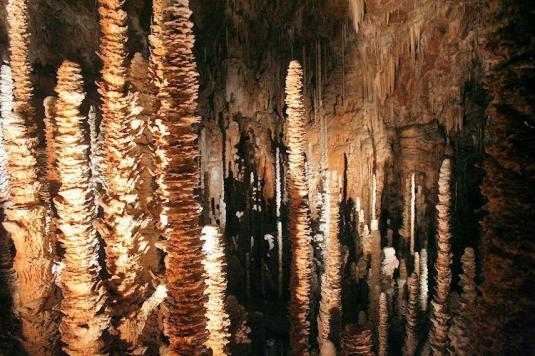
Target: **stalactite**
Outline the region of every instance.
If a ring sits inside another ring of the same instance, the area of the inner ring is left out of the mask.
[[[452,324],[449,331],[449,337],[450,343],[449,352],[453,355],[470,355],[474,354],[472,343],[473,338],[471,331],[474,316],[476,308],[476,301],[477,293],[475,279],[476,275],[475,254],[473,248],[466,248],[461,259],[463,267],[463,274],[461,274],[459,283],[462,288],[462,293],[456,313],[452,320]]]
[[[436,274],[436,284],[432,304],[431,319],[432,324],[429,337],[429,343],[431,348],[432,354],[445,354],[447,343],[447,335],[448,323],[450,318],[447,309],[447,305],[451,280],[451,274],[450,265],[451,261],[450,252],[450,241],[451,234],[449,217],[450,201],[450,194],[451,163],[449,159],[445,159],[441,165],[438,186],[439,191],[437,208],[437,259],[435,263]]]
[[[341,312],[341,267],[342,263],[341,248],[338,234],[339,232],[339,223],[340,215],[339,211],[340,193],[340,187],[338,181],[338,173],[329,171],[328,186],[330,200],[329,207],[330,210],[328,234],[325,255],[325,270],[322,276],[321,285],[321,299],[318,320],[318,342],[320,349],[320,355],[327,355],[323,350],[324,345],[329,341],[332,331],[337,329],[334,321]],[[335,340],[330,340],[333,344]]]
[[[276,166],[276,207],[277,229],[277,245],[278,249],[277,253],[278,261],[278,293],[279,299],[283,297],[283,255],[283,233],[281,215],[282,191],[281,167],[280,156],[280,150],[278,146],[276,149],[276,158],[275,162]]]
[[[55,120],[57,131],[55,138],[55,152],[57,159],[57,171],[61,185],[55,200],[58,216],[58,226],[61,231],[59,239],[65,251],[63,258],[64,268],[62,272],[61,285],[62,294],[61,311],[63,315],[60,326],[61,337],[64,344],[63,349],[68,355],[81,355],[85,354],[104,355],[105,344],[102,335],[109,325],[109,316],[106,305],[105,290],[99,275],[100,269],[98,262],[99,241],[92,223],[96,215],[91,190],[89,163],[87,159],[87,146],[84,135],[83,120],[79,108],[85,96],[80,66],[65,60],[58,71],[58,82],[56,89],[58,96]]]
[[[208,297],[206,304],[208,338],[205,344],[207,348],[211,349],[214,355],[224,355],[228,353],[227,349],[230,339],[229,329],[230,323],[229,317],[225,309],[225,293],[227,288],[226,267],[223,241],[223,237],[217,226],[211,225],[203,227],[203,233],[202,238],[204,241],[203,249],[206,255],[203,264],[205,268],[207,288],[205,293]]]
[[[381,293],[380,297],[379,310],[378,340],[378,356],[386,356],[388,353],[388,322],[389,322],[387,301],[385,293]]]
[[[419,335],[418,334],[418,276],[414,272],[408,279],[407,283],[408,289],[408,299],[406,315],[405,340],[403,352],[403,356],[410,356],[415,354],[418,344]]]
[[[372,333],[370,329],[362,325],[357,326],[357,325],[352,324],[346,326],[343,333],[342,343],[343,353],[344,356],[373,356],[374,354],[373,350]]]
[[[290,317],[290,341],[292,354],[309,355],[309,332],[310,324],[309,319],[311,283],[310,285],[312,252],[310,244],[310,234],[308,210],[306,176],[304,161],[304,107],[302,93],[302,70],[300,64],[296,61],[292,61],[289,66],[286,81],[286,98],[288,122],[288,145],[289,149],[288,191],[290,196],[289,217],[289,231],[292,251],[291,266],[291,294],[289,311]]]
[[[25,0],[11,0],[8,4],[8,15],[11,68],[13,77],[13,91],[14,99],[12,113],[6,118],[3,126],[6,151],[8,155],[8,167],[11,205],[5,211],[4,227],[14,241],[16,254],[13,265],[18,277],[18,292],[14,300],[14,304],[20,318],[23,347],[28,354],[35,355],[51,354],[57,343],[57,313],[53,310],[55,289],[53,280],[51,248],[45,220],[47,212],[46,204],[41,201],[40,194],[42,189],[38,174],[38,156],[37,152],[38,138],[35,131],[34,109],[31,102],[33,94],[29,53],[29,41],[27,5]]]
[[[420,252],[420,258],[419,289],[419,297],[420,309],[425,313],[427,309],[428,301],[428,258],[426,249],[422,249]]]
[[[365,10],[366,0],[349,0],[350,8],[352,15],[353,25],[356,33],[360,32],[359,31],[360,26],[364,18],[365,12]]]
[[[200,225],[200,208],[195,191],[200,183],[200,173],[197,160],[199,154],[197,130],[195,126],[200,123],[200,117],[196,116],[198,91],[198,75],[194,56],[192,52],[195,39],[192,29],[193,25],[190,20],[191,12],[188,0],[172,0],[163,11],[165,26],[160,38],[167,48],[162,59],[162,71],[165,78],[158,95],[160,106],[157,115],[157,125],[161,127],[166,134],[156,136],[157,150],[164,155],[156,158],[161,161],[156,167],[160,192],[166,212],[166,218],[162,221],[168,254],[165,259],[166,273],[166,282],[169,293],[166,302],[166,317],[163,331],[170,340],[169,351],[173,354],[198,354],[205,350],[204,343],[207,337],[205,329],[204,283],[203,279],[204,269],[202,265],[203,256]]]
[[[135,140],[140,126],[136,117],[142,109],[136,105],[136,97],[126,92],[127,73],[128,69],[126,48],[127,36],[127,15],[123,8],[123,0],[99,0],[100,27],[101,31],[100,54],[103,62],[102,81],[99,86],[102,102],[102,129],[104,137],[104,146],[106,157],[106,177],[107,189],[100,203],[104,212],[103,217],[97,223],[98,230],[105,242],[106,264],[110,276],[106,282],[112,301],[112,321],[119,332],[119,336],[129,350],[135,350],[139,345],[127,344],[130,337],[122,332],[126,329],[120,325],[137,314],[146,294],[146,286],[143,282],[142,266],[140,261],[147,248],[141,234],[146,222],[136,191],[136,185],[139,175],[139,155],[136,150]]]
[[[373,225],[377,223],[376,219],[377,191],[377,180],[375,172],[372,176],[371,189],[371,201],[370,212],[372,228],[371,227],[372,232],[374,229]]]

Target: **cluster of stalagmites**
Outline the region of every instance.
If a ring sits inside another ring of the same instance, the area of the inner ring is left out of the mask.
[[[137,53],[128,66],[127,42],[127,17],[122,0],[98,0],[101,30],[100,54],[103,64],[99,92],[102,98],[102,124],[99,132],[97,114],[93,108],[88,115],[90,147],[86,141],[84,119],[79,109],[85,96],[80,66],[66,60],[58,70],[57,97],[45,99],[45,115],[48,188],[40,184],[29,64],[26,1],[11,0],[9,6],[11,62],[15,79],[13,100],[8,67],[2,67],[2,124],[9,177],[9,197],[0,196],[1,203],[7,200],[4,225],[14,242],[17,253],[12,263],[7,240],[0,240],[0,279],[9,287],[19,317],[24,348],[30,355],[52,354],[59,332],[65,353],[100,355],[108,352],[107,336],[121,340],[118,350],[137,355],[148,350],[141,340],[151,314],[162,304],[163,331],[170,344],[164,351],[171,355],[228,354],[230,344],[243,345],[251,343],[246,311],[233,296],[225,298],[227,284],[223,237],[217,226],[208,226],[201,232],[201,208],[197,195],[200,182],[197,102],[199,83],[193,50],[194,38],[188,0],[153,1],[154,18],[151,28],[149,61]],[[436,280],[430,315],[431,329],[425,344],[422,318],[428,308],[428,253],[426,247],[416,253],[416,226],[415,173],[411,174],[404,198],[401,252],[393,249],[391,234],[384,249],[377,215],[377,178],[373,172],[370,196],[370,226],[365,222],[364,209],[358,208],[358,247],[363,252],[356,279],[368,278],[370,324],[361,319],[358,325],[348,325],[341,334],[341,351],[346,355],[388,355],[391,323],[403,330],[403,355],[421,352],[471,354],[470,329],[476,295],[474,250],[468,248],[462,258],[464,273],[460,277],[463,290],[457,313],[451,319],[447,309],[451,281],[450,230],[451,161],[447,159],[442,164],[438,183]],[[291,354],[309,355],[312,261],[313,257],[305,162],[305,109],[303,95],[303,71],[298,61],[291,61],[286,79],[288,170],[288,239],[291,245],[290,303],[289,308]],[[343,255],[338,231],[341,189],[338,174],[325,175],[322,210],[324,260],[318,320],[318,342],[321,356],[335,354],[340,324]],[[282,296],[283,264],[281,156],[277,149],[276,168],[279,292]],[[52,273],[53,248],[47,228],[47,188],[52,195],[59,241],[63,250],[57,276]],[[104,242],[107,279],[102,279],[97,231]],[[63,318],[57,327],[54,277],[63,292],[59,307]],[[356,28],[362,18],[364,1],[352,1]],[[165,252],[165,277],[150,272],[161,272],[155,245]],[[0,173],[0,193],[6,193],[8,179]],[[148,272],[142,260],[153,261]],[[5,160],[0,147],[0,171]],[[261,195],[257,185],[253,194]]]

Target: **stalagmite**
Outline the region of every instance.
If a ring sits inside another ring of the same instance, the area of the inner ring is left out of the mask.
[[[79,108],[85,96],[80,66],[72,62],[64,61],[58,72],[58,82],[56,89],[58,96],[55,121],[57,126],[57,133],[55,138],[57,169],[61,185],[55,203],[58,215],[58,226],[61,231],[59,239],[65,251],[62,261],[65,266],[62,271],[61,288],[63,298],[61,302],[61,311],[63,315],[60,326],[61,338],[64,344],[63,349],[68,355],[105,355],[105,344],[101,334],[109,328],[109,316],[106,305],[105,290],[99,275],[100,267],[98,260],[99,242],[93,224],[95,213],[87,154],[88,148],[84,138],[83,117],[79,112]]]
[[[27,4],[25,0],[11,0],[8,4],[9,37],[11,66],[13,77],[13,111],[4,121],[3,129],[8,162],[10,197],[11,204],[5,211],[4,227],[11,236],[16,248],[16,254],[13,265],[18,277],[18,292],[14,300],[15,309],[18,313],[21,325],[22,345],[27,353],[33,355],[51,354],[56,345],[57,337],[57,314],[53,309],[55,302],[55,286],[53,281],[51,248],[45,222],[46,206],[40,199],[41,185],[38,175],[37,158],[38,138],[35,131],[35,110],[32,105],[33,88],[31,82],[31,69],[29,55],[29,38]]]
[[[142,108],[137,106],[135,97],[127,92],[127,54],[126,50],[127,34],[127,15],[123,8],[123,0],[99,0],[100,28],[101,32],[100,47],[100,56],[103,62],[102,77],[99,87],[102,103],[102,125],[106,163],[106,177],[107,189],[100,202],[104,212],[103,217],[97,222],[97,228],[105,243],[107,269],[110,277],[105,281],[112,300],[112,322],[119,332],[119,336],[129,350],[135,350],[139,345],[128,344],[131,337],[124,333],[125,328],[119,326],[134,318],[144,300],[146,289],[143,279],[141,259],[146,250],[146,242],[142,241],[141,232],[146,222],[136,191],[136,185],[139,175],[139,158],[135,140],[139,130],[137,116]]]
[[[162,85],[158,94],[160,105],[157,115],[156,125],[161,127],[161,134],[156,135],[156,148],[161,156],[156,155],[156,173],[159,180],[160,198],[165,210],[165,217],[160,219],[166,240],[168,254],[165,260],[168,297],[166,301],[164,331],[170,342],[169,353],[176,355],[199,354],[205,350],[204,343],[207,339],[204,300],[204,274],[200,219],[200,208],[195,191],[200,184],[200,171],[196,161],[199,155],[198,138],[196,125],[200,124],[200,117],[196,115],[199,84],[195,60],[192,51],[195,39],[192,29],[193,25],[190,19],[191,13],[188,0],[174,0],[169,2],[163,13],[165,26],[161,35],[162,42],[166,44],[166,51],[161,63],[163,75],[166,79]]]
[[[414,272],[408,279],[407,283],[408,287],[408,299],[406,315],[405,340],[403,352],[403,356],[410,356],[415,354],[418,343],[418,276]]]
[[[449,348],[449,352],[454,355],[472,355],[474,352],[472,348],[472,344],[473,336],[471,332],[476,306],[475,305],[477,294],[475,279],[476,275],[475,254],[473,249],[468,247],[465,250],[461,259],[463,267],[463,272],[460,276],[460,281],[459,283],[462,288],[462,294],[459,302],[459,306],[455,315],[452,320],[452,324],[449,331],[449,337],[450,343]]]
[[[283,236],[281,215],[282,193],[281,165],[280,158],[280,150],[278,146],[276,149],[276,158],[275,162],[276,166],[276,206],[277,228],[277,244],[278,252],[277,250],[278,264],[278,294],[279,298],[283,298]]]
[[[213,351],[213,355],[224,355],[228,354],[228,345],[230,341],[230,336],[229,332],[230,322],[229,316],[225,310],[225,295],[227,287],[226,266],[223,242],[223,237],[216,225],[208,225],[203,228],[203,233],[202,238],[204,242],[203,249],[206,255],[203,263],[207,279],[207,287],[205,293],[208,297],[206,304],[208,340],[204,344]]]
[[[13,97],[13,86],[11,68],[7,65],[1,65],[0,70],[0,119],[1,117],[0,126],[0,202],[4,202],[8,200],[9,196],[9,179],[7,169],[7,154],[4,145],[3,127],[5,122],[12,111]]]
[[[310,324],[309,319],[311,283],[310,285],[312,251],[310,243],[310,229],[309,225],[307,187],[305,179],[306,175],[304,163],[304,107],[302,93],[302,70],[300,64],[296,61],[292,61],[289,66],[286,81],[286,98],[288,122],[288,146],[289,150],[288,190],[290,196],[289,213],[289,232],[292,252],[291,265],[291,294],[289,310],[290,320],[290,338],[291,352],[296,355],[309,355],[309,342]]]
[[[377,226],[377,220],[372,220],[371,245],[371,260],[370,277],[369,300],[369,312],[370,320],[375,323],[378,323],[379,319],[379,301],[381,290],[381,266],[382,262],[381,255],[381,236]]]
[[[428,303],[428,258],[426,249],[422,249],[420,252],[420,262],[419,285],[419,297],[420,309],[424,312],[426,312]]]
[[[152,149],[154,147],[152,134],[149,129],[153,126],[154,104],[154,97],[152,92],[148,67],[149,63],[140,53],[136,53],[131,62],[129,76],[131,88],[137,95],[139,103],[143,109],[137,117],[137,121],[141,135],[137,137],[136,144],[136,148],[137,154],[140,158],[139,164],[140,168],[139,177],[136,188],[139,198],[140,210],[141,208],[147,218],[145,227],[142,231],[143,238],[149,244],[147,253],[142,258],[143,264],[146,268],[147,280],[150,280],[150,274],[148,270],[155,271],[159,269],[159,257],[155,246],[158,238],[158,233],[153,212],[153,207],[155,199],[153,188],[155,183],[152,172],[154,171],[154,159]]]
[[[90,156],[91,178],[96,200],[100,198],[100,189],[107,186],[105,180],[106,164],[104,151],[103,132],[97,130],[97,115],[94,107],[90,107],[88,115],[89,132],[90,142]]]
[[[411,255],[414,255],[415,247],[415,237],[416,207],[415,205],[416,201],[416,194],[415,179],[415,175],[413,172],[411,175],[411,189],[410,212],[410,251]]]
[[[401,259],[399,267],[399,276],[396,282],[397,286],[397,321],[400,323],[406,314],[406,291],[407,273],[407,269],[405,259]]]
[[[386,356],[388,353],[388,324],[389,320],[388,313],[388,308],[386,296],[383,292],[380,296],[379,311],[378,339],[379,346],[378,347],[378,355],[382,356]]]
[[[248,315],[244,307],[240,305],[235,296],[231,295],[226,298],[225,303],[225,309],[228,313],[230,318],[230,333],[232,337],[232,342],[237,345],[246,345],[252,342],[250,338],[251,328],[247,324]]]
[[[436,283],[433,300],[431,303],[432,308],[430,317],[432,324],[429,337],[429,342],[432,354],[437,355],[444,354],[446,350],[448,323],[450,318],[447,309],[447,305],[451,280],[451,273],[450,266],[451,262],[450,251],[450,241],[451,233],[449,217],[450,201],[450,194],[451,163],[449,159],[445,159],[441,165],[438,183],[438,203],[436,207],[437,211],[437,259],[435,263],[436,275]]]
[[[45,130],[46,154],[47,163],[46,167],[47,175],[47,179],[51,196],[53,197],[58,188],[59,182],[59,177],[57,167],[57,149],[55,141],[55,136],[57,135],[56,112],[56,98],[52,96],[46,97],[43,104],[45,116],[44,118]]]
[[[329,219],[330,225],[328,229],[329,235],[326,239],[325,264],[325,270],[322,276],[321,287],[321,299],[318,320],[318,342],[320,349],[320,355],[324,355],[323,348],[324,344],[328,342],[334,342],[329,337],[333,331],[338,329],[335,324],[335,320],[341,313],[341,267],[342,263],[341,256],[341,247],[338,234],[339,232],[339,221],[340,217],[339,210],[340,189],[337,172],[329,172],[328,186],[330,201],[329,208],[330,206]]]
[[[358,325],[351,324],[346,326],[343,333],[342,342],[343,356],[373,356],[374,354],[373,349],[372,334],[371,330],[363,325],[356,326]]]

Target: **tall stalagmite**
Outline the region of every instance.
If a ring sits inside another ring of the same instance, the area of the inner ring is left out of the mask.
[[[420,260],[419,283],[419,298],[420,308],[424,313],[427,311],[428,301],[428,255],[426,249],[422,249],[420,252]]]
[[[167,213],[161,219],[167,244],[166,269],[166,282],[169,296],[166,301],[166,315],[164,331],[170,340],[169,352],[178,355],[197,355],[205,349],[204,344],[207,337],[205,329],[206,323],[204,301],[204,268],[202,264],[203,257],[200,222],[200,208],[196,191],[200,182],[200,170],[197,163],[199,152],[197,127],[201,118],[197,115],[198,77],[195,58],[192,52],[195,40],[190,19],[191,13],[188,0],[174,0],[169,2],[163,13],[165,25],[161,37],[166,45],[162,63],[163,76],[166,80],[161,86],[158,96],[160,106],[157,114],[156,125],[161,126],[163,134],[156,136],[157,156],[156,173],[159,178],[160,199]]]
[[[38,176],[37,157],[38,139],[36,135],[34,122],[35,110],[32,105],[33,88],[31,82],[31,69],[29,55],[28,13],[26,0],[11,0],[8,4],[8,16],[11,66],[14,86],[13,92],[14,96],[13,111],[5,120],[3,125],[6,151],[8,155],[8,164],[11,205],[5,211],[4,227],[14,241],[16,252],[14,265],[18,278],[18,293],[15,297],[14,304],[21,322],[22,342],[26,352],[32,355],[51,354],[56,345],[57,335],[57,314],[53,309],[55,301],[55,286],[53,281],[51,248],[49,238],[46,232],[46,220],[47,208],[40,198],[41,184]]]
[[[287,106],[288,126],[288,145],[289,150],[288,159],[289,163],[288,176],[288,191],[290,199],[289,208],[289,236],[291,243],[291,277],[290,281],[291,293],[289,310],[290,324],[290,344],[292,355],[309,355],[309,342],[310,324],[309,320],[311,264],[312,251],[310,243],[308,192],[306,181],[304,146],[305,124],[302,90],[302,77],[303,73],[299,62],[293,60],[289,66],[286,81],[286,96],[285,101]]]
[[[142,265],[140,261],[146,247],[142,240],[141,232],[145,222],[135,189],[139,173],[139,158],[137,153],[135,140],[137,133],[134,127],[138,127],[135,121],[139,110],[132,95],[127,93],[127,75],[128,71],[126,46],[127,38],[127,15],[123,8],[124,0],[99,0],[100,27],[101,31],[100,48],[100,56],[103,62],[102,79],[98,89],[102,99],[102,125],[106,163],[106,177],[107,189],[101,201],[104,213],[97,226],[102,237],[105,242],[106,264],[110,277],[106,282],[112,302],[112,322],[116,327],[134,317],[145,297],[146,287],[142,280]],[[128,342],[128,336],[121,333],[120,338],[127,343],[131,350],[137,346]]]
[[[405,341],[404,343],[403,356],[410,356],[415,354],[418,343],[418,277],[415,272],[407,279],[408,293],[408,298],[406,314]]]
[[[429,343],[433,354],[439,355],[445,353],[447,344],[447,333],[449,318],[447,306],[451,280],[451,273],[450,239],[451,235],[450,222],[450,197],[451,163],[449,159],[445,159],[441,165],[438,183],[438,204],[436,205],[437,213],[437,259],[435,263],[436,275],[436,283],[433,300],[431,303],[432,309],[430,318],[432,323],[429,338]]]
[[[460,276],[460,281],[459,283],[462,288],[462,294],[459,302],[459,306],[456,311],[456,315],[452,319],[452,324],[449,331],[450,346],[449,347],[450,352],[455,355],[470,355],[474,354],[472,346],[473,336],[471,331],[474,319],[474,315],[476,310],[476,299],[477,295],[475,279],[476,275],[476,271],[475,254],[473,248],[466,248],[461,259],[463,267],[463,272]]]
[[[61,337],[64,344],[63,349],[68,355],[105,355],[103,334],[109,325],[109,316],[106,307],[105,290],[99,275],[101,268],[98,261],[99,241],[95,230],[92,224],[95,217],[94,198],[90,178],[90,171],[88,157],[88,148],[84,134],[83,117],[79,112],[79,108],[85,96],[83,89],[83,82],[80,65],[66,60],[59,69],[56,90],[58,96],[55,121],[57,126],[57,133],[55,137],[57,166],[60,183],[59,191],[55,200],[58,216],[58,226],[61,233],[58,239],[65,250],[62,260],[64,266],[61,276],[61,288],[62,292],[61,311],[63,315],[60,326]]]
[[[339,320],[341,312],[341,268],[342,264],[341,247],[339,239],[339,223],[340,215],[339,210],[340,196],[339,175],[335,172],[329,172],[328,187],[329,194],[327,195],[330,199],[329,208],[329,219],[328,236],[325,236],[326,241],[325,262],[325,270],[322,277],[321,288],[321,296],[320,309],[318,319],[318,342],[321,354],[323,344],[328,341],[334,343],[337,341],[329,338],[333,330],[339,330],[340,324],[337,328],[334,321]]]
[[[224,355],[228,354],[228,345],[230,341],[230,332],[229,334],[230,321],[229,316],[225,310],[225,295],[227,288],[226,264],[224,251],[223,236],[216,225],[208,225],[203,228],[202,237],[204,244],[203,249],[206,255],[203,264],[205,268],[207,288],[205,292],[208,296],[206,304],[208,339],[205,345],[211,349],[214,355]]]

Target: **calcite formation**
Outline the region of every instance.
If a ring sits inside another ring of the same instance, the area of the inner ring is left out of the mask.
[[[141,232],[146,222],[144,213],[140,206],[136,185],[139,175],[139,158],[135,140],[138,133],[136,125],[136,117],[140,110],[133,95],[127,92],[128,71],[126,46],[127,36],[127,15],[123,8],[123,2],[119,0],[100,0],[99,7],[101,36],[100,43],[100,55],[103,63],[102,72],[102,81],[98,84],[102,102],[102,119],[101,128],[103,132],[106,164],[106,180],[107,188],[100,202],[103,210],[103,217],[98,221],[97,228],[105,243],[107,272],[111,275],[105,282],[109,290],[112,304],[112,322],[116,327],[127,319],[134,317],[145,297],[146,285],[143,281],[141,258],[146,249],[146,244],[142,239]],[[132,349],[138,345],[130,345],[126,346]]]
[[[419,303],[421,311],[425,313],[427,311],[428,301],[428,258],[427,249],[422,249],[419,254],[420,256],[420,261],[419,284]]]
[[[61,338],[64,345],[63,350],[70,355],[106,355],[103,334],[108,329],[110,320],[105,289],[99,274],[101,269],[98,259],[100,244],[93,224],[96,214],[94,207],[94,195],[92,190],[88,157],[88,146],[84,135],[83,116],[80,112],[80,106],[85,97],[80,65],[66,60],[58,70],[58,82],[56,88],[57,96],[55,122],[58,128],[55,138],[57,169],[60,186],[57,196],[54,200],[58,216],[58,227],[61,232],[58,239],[65,251],[62,260],[64,266],[61,277],[62,300],[60,305],[62,316],[60,327]]]
[[[406,316],[405,337],[404,342],[403,355],[408,355],[406,356],[414,355],[418,346],[419,341],[418,324],[418,277],[415,272],[407,279],[408,293],[408,298]]]
[[[166,302],[166,315],[164,331],[170,340],[169,352],[179,355],[202,353],[207,336],[205,329],[206,322],[204,302],[203,257],[200,222],[200,208],[196,191],[200,182],[200,172],[197,162],[199,154],[197,126],[201,118],[196,114],[198,93],[198,75],[194,56],[192,51],[195,39],[190,19],[191,11],[187,0],[168,1],[163,11],[164,27],[160,38],[166,47],[162,62],[162,72],[166,79],[159,91],[158,98],[160,104],[155,125],[161,126],[164,134],[156,136],[156,148],[164,155],[157,157],[161,162],[157,165],[158,183],[162,193],[161,197],[166,213],[166,221],[162,220],[166,241],[167,255],[165,260],[168,295]]]
[[[472,329],[476,308],[476,303],[477,293],[475,280],[476,274],[475,253],[473,248],[467,247],[461,259],[463,268],[463,272],[460,276],[460,280],[459,284],[462,288],[462,293],[456,313],[452,320],[449,332],[449,350],[452,354],[459,355],[469,355],[474,353],[472,344],[473,336]]]
[[[375,355],[373,348],[372,333],[370,329],[364,326],[350,324],[345,327],[343,334],[342,342],[343,354],[345,356],[355,356],[359,355],[366,356],[370,356]]]
[[[447,308],[447,303],[449,294],[451,279],[451,272],[450,239],[451,235],[450,220],[450,203],[451,162],[449,159],[445,159],[442,164],[438,184],[439,188],[438,203],[436,206],[437,212],[437,258],[435,262],[436,278],[436,282],[433,299],[431,303],[432,308],[430,317],[432,325],[429,336],[429,342],[432,353],[437,355],[442,354],[446,351],[447,341],[448,324],[450,317]]]
[[[228,354],[228,345],[230,341],[230,332],[229,334],[230,320],[225,308],[225,293],[227,288],[226,265],[222,235],[219,231],[218,226],[208,225],[203,228],[202,237],[204,242],[203,249],[206,256],[203,262],[205,270],[207,287],[205,293],[207,296],[206,309],[208,338],[205,344],[207,348],[211,349],[214,355],[224,355]]]
[[[379,306],[379,315],[378,338],[378,355],[382,356],[386,356],[388,353],[388,334],[389,336],[388,330],[389,320],[387,299],[385,293],[381,293],[380,297]]]
[[[286,78],[286,98],[288,122],[288,185],[290,214],[289,219],[289,237],[292,249],[291,268],[291,294],[289,310],[290,326],[290,338],[291,350],[293,354],[309,355],[309,342],[310,324],[309,320],[310,300],[311,259],[312,253],[310,242],[311,237],[309,223],[307,196],[308,192],[305,179],[306,175],[304,161],[304,110],[302,92],[302,72],[301,65],[296,61],[292,61],[288,68],[288,74]]]
[[[330,223],[326,245],[325,258],[325,270],[322,276],[321,287],[321,297],[319,314],[318,319],[318,343],[321,349],[324,343],[330,340],[330,335],[333,330],[339,330],[341,327],[336,325],[335,319],[341,315],[341,272],[342,258],[341,247],[339,239],[339,229],[338,224],[340,216],[339,211],[340,188],[338,180],[338,175],[334,172],[329,172],[329,185],[327,188],[330,194],[327,196],[330,198],[329,211],[329,219]]]

